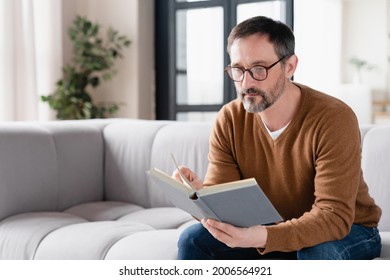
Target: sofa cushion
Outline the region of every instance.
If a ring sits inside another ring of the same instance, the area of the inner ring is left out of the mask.
[[[52,124],[48,123],[43,124],[25,123],[6,123],[0,125],[0,185],[0,219],[19,213],[35,211],[60,211],[76,204],[103,199],[103,139],[99,128],[81,123],[63,123],[57,122]]]
[[[0,259],[33,259],[37,249],[44,238],[52,232],[58,229],[68,225],[87,222],[83,219],[66,213],[50,212],[39,212],[37,213],[27,213],[13,216],[0,222]]]
[[[15,124],[6,123],[0,125],[0,220],[11,215],[26,212],[35,211],[39,211],[57,208],[58,198],[58,174],[56,150],[55,142],[46,129],[37,125]]]
[[[102,200],[104,191],[103,179],[104,155],[104,147],[101,129],[83,122],[77,123],[64,122],[55,125],[47,124],[44,126],[49,132],[54,142],[57,162],[56,167],[58,169],[57,186],[57,210],[61,211],[71,206],[92,201]]]
[[[177,230],[154,230],[156,231],[139,232],[125,237],[113,245],[105,257],[106,260],[168,260],[177,259],[177,242],[181,232]]]
[[[89,221],[110,221],[119,219],[121,217],[130,213],[144,209],[140,206],[124,202],[104,201],[100,201],[94,202],[78,205],[70,208],[64,212],[77,216],[81,217]]]
[[[117,221],[124,221],[133,222],[144,223],[156,229],[174,229],[178,228],[187,222],[193,219],[192,216],[185,212],[180,209],[173,207],[155,207],[157,208],[152,208],[136,211],[122,217]]]
[[[146,187],[146,177],[145,172],[150,169],[151,148],[156,134],[160,128],[164,126],[167,122],[152,122],[137,120],[130,120],[125,122],[115,123],[106,126],[103,131],[105,143],[105,199],[113,201],[124,201],[139,205],[146,208],[150,207],[149,191]]]
[[[114,244],[123,238],[138,232],[143,232],[153,230],[153,228],[144,224],[129,223],[116,221],[103,221],[101,222],[91,222],[74,224],[60,228],[47,236],[41,243],[35,254],[35,259],[62,259],[83,260],[104,259],[107,253]],[[131,250],[131,248],[126,249]]]
[[[379,126],[369,130],[365,135],[362,150],[362,163],[363,175],[369,187],[369,191],[382,210],[382,216],[378,226],[381,231],[390,231],[390,183],[390,172],[386,172],[385,170],[390,170],[390,126]]]

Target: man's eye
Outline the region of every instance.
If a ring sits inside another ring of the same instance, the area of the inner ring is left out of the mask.
[[[242,69],[238,68],[232,68],[232,73],[236,74],[237,75],[243,74],[241,73],[243,72]]]
[[[260,73],[264,72],[265,68],[260,66],[254,66],[256,67],[252,67],[251,70],[253,73]]]

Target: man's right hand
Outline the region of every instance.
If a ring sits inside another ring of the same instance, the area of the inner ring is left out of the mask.
[[[185,166],[179,166],[179,168],[181,172],[187,179],[195,189],[199,190],[199,189],[203,188],[203,181],[199,179],[199,178],[192,170]],[[178,171],[176,169],[171,176],[178,181],[183,183],[183,182]]]

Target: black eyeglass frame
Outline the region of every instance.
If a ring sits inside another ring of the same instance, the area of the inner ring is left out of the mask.
[[[264,81],[268,76],[268,70],[270,69],[287,57],[288,56],[284,56],[277,61],[269,66],[257,65],[253,65],[252,67],[248,68],[237,67],[233,67],[230,65],[228,66],[224,69],[227,74],[231,80],[232,80],[235,82],[242,82],[244,78],[245,74],[245,72],[249,72],[249,73],[254,80],[260,81]],[[255,67],[261,67],[265,69],[266,74],[264,79],[259,79],[255,78],[251,69]],[[241,70],[243,72],[242,77],[240,80],[234,80],[230,74],[230,70],[233,68],[236,68]]]

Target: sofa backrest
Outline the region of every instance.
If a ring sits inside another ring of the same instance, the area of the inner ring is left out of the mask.
[[[369,187],[369,192],[373,197],[382,210],[382,216],[379,225],[379,230],[390,231],[390,126],[377,126],[375,127],[371,127],[365,134],[362,146],[362,163],[363,175]]]
[[[103,199],[103,141],[101,131],[102,126],[91,125],[81,122],[58,122],[36,123],[0,123],[0,220],[8,216],[24,212],[39,211],[59,211],[80,203]]]
[[[107,200],[131,202],[148,208],[150,205],[148,197],[149,193],[147,186],[147,178],[145,173],[150,167],[151,151],[155,136],[158,132],[167,122],[154,122],[138,120],[130,121],[118,123],[114,123],[108,126],[103,130],[103,134],[105,143],[105,199]]]
[[[182,165],[188,165],[201,176],[205,174],[207,166],[208,142],[211,124],[207,123],[196,123],[165,121],[154,121],[131,120],[124,122],[111,124],[105,127],[103,133],[105,141],[105,199],[110,200],[131,202],[146,207],[171,206],[171,204],[157,185],[144,173],[154,167],[170,174],[175,170],[170,155],[174,154],[178,162]]]

